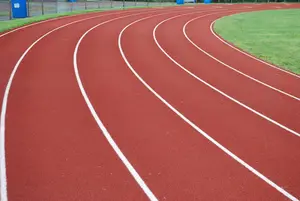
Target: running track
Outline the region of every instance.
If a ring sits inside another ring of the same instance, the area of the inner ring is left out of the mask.
[[[244,4],[234,5],[226,4],[142,9],[96,13],[61,18],[40,23],[0,36],[0,89],[2,109],[0,154],[1,158],[1,200],[22,201],[125,200],[274,200],[296,200],[300,198],[300,102],[300,77],[253,58],[222,42],[211,30],[214,20],[226,15],[257,10],[300,8],[297,4]]]

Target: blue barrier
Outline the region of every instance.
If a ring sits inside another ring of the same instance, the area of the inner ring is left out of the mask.
[[[204,4],[210,4],[211,2],[211,0],[204,0]]]
[[[184,0],[176,0],[176,3],[180,5],[183,4],[184,4]]]
[[[26,18],[28,16],[27,11],[27,7],[26,0],[11,0],[12,13],[12,17],[15,18]]]

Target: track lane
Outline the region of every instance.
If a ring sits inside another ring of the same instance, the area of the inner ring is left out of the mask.
[[[277,191],[271,188],[248,171],[226,156],[203,138],[199,138],[199,135],[160,102],[133,77],[121,58],[113,56],[117,53],[116,34],[128,23],[125,19],[117,23],[99,27],[88,34],[82,43],[79,53],[79,72],[88,95],[96,111],[111,134],[125,154],[147,182],[149,186],[161,200],[176,200],[207,199],[211,200],[230,199],[240,199],[244,197],[254,200],[274,199],[281,200]],[[124,47],[131,49],[146,38],[144,36],[149,32],[149,22],[145,20],[142,27],[131,32],[131,38],[124,41]],[[146,64],[154,59],[152,52],[149,57],[142,51],[130,51],[140,63],[142,68],[160,68]],[[143,45],[143,50],[155,47],[148,38]],[[164,17],[158,17],[153,19],[155,23]],[[225,168],[220,169],[219,163],[223,164]],[[91,47],[95,52],[87,52]],[[104,36],[97,40],[100,34]],[[155,73],[156,77],[161,75]],[[156,58],[157,62],[161,59]]]
[[[291,98],[268,88],[237,73],[217,62],[200,51],[187,41],[182,31],[182,28],[186,22],[195,18],[190,18],[186,17],[176,18],[165,21],[158,25],[154,30],[154,36],[157,41],[158,45],[174,58],[178,63],[201,79],[215,87],[234,101],[237,100],[236,103],[250,112],[254,112],[259,118],[263,118],[267,121],[276,121],[275,124],[279,126],[285,126],[299,137],[300,127],[298,120],[300,117],[300,105],[300,101]],[[171,37],[161,40],[155,36],[164,33],[168,30],[174,31],[171,39]],[[198,19],[203,22],[207,21],[207,19],[212,17],[209,15]],[[174,38],[181,42],[173,43]],[[224,15],[224,12],[222,13],[218,15]],[[231,14],[228,11],[227,14]]]
[[[225,15],[216,15],[206,19],[206,21],[200,20],[196,20],[189,24],[187,28],[187,33],[191,40],[204,50],[225,63],[248,75],[249,75],[263,82],[281,90],[297,97],[300,97],[300,92],[299,85],[300,81],[299,78],[277,69],[269,66],[245,55],[230,47],[222,42],[213,35],[210,29],[211,22]],[[206,37],[199,37],[199,31],[197,31],[199,26],[203,27],[201,30],[201,34]],[[293,8],[296,6],[292,6],[289,8]]]
[[[109,199],[114,194],[114,199],[119,200],[125,198],[130,200],[145,199],[142,191],[136,189],[136,184],[128,174],[105,141],[98,141],[99,130],[95,126],[89,112],[83,102],[73,73],[72,62],[72,51],[80,33],[95,23],[106,19],[102,18],[86,23],[59,30],[37,43],[21,63],[13,85],[8,106],[6,132],[7,142],[8,186],[10,199],[15,200],[23,199],[34,200],[52,200]],[[84,134],[87,129],[92,137],[87,139]],[[74,35],[73,31],[79,31],[78,35]],[[65,146],[69,139],[71,145]],[[75,116],[70,118],[70,114],[74,114]],[[16,115],[20,110],[22,114]],[[21,106],[19,100],[23,101]],[[28,82],[28,75],[31,78]],[[17,135],[22,131],[22,135]],[[120,181],[118,177],[123,177]],[[50,193],[55,189],[55,193]],[[44,50],[46,45],[48,49]]]
[[[40,23],[33,24],[25,28],[20,29],[16,31],[9,33],[8,32],[0,34],[0,58],[1,62],[0,75],[0,104],[2,105],[4,91],[8,81],[10,75],[17,60],[30,45],[36,40],[44,34],[58,27],[63,25],[74,21],[81,20],[84,18],[90,18],[98,16],[102,16],[126,13],[137,12],[141,12],[145,9],[136,9],[138,10],[126,11],[113,11],[93,13],[86,14],[73,16],[69,16],[51,20]]]
[[[236,105],[192,78],[175,65],[163,55],[156,46],[152,39],[152,30],[160,21],[148,20],[152,22],[137,23],[129,28],[124,34],[124,51],[129,61],[141,77],[152,87],[176,108],[202,129],[226,147],[251,164],[261,172],[286,189],[293,194],[299,195],[298,183],[299,179],[298,174],[299,163],[297,159],[300,153],[298,149],[299,143],[294,136],[262,119],[240,108]],[[181,41],[176,36],[176,32],[172,28],[161,32],[161,40],[169,40],[176,41],[180,48],[180,56],[184,58],[183,52],[189,52],[188,48],[183,51]],[[142,32],[139,30],[143,30],[143,37],[137,37],[135,33]],[[134,55],[138,52],[141,55],[146,55],[137,59]],[[136,38],[134,44],[131,41]],[[146,51],[144,47],[149,47]],[[170,31],[173,33],[171,36]]]

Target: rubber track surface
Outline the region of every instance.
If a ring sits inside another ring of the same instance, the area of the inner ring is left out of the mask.
[[[155,8],[95,13],[62,18],[41,23],[13,32],[0,38],[0,83],[1,105],[5,98],[4,93],[10,76],[17,62],[29,46],[49,31],[65,25],[43,38],[31,48],[22,60],[14,77],[8,96],[5,119],[5,149],[7,188],[7,199],[13,201],[138,200],[149,200],[144,191],[127,169],[105,137],[92,115],[81,93],[74,70],[73,56],[78,41],[90,28],[103,23],[91,31],[82,39],[76,56],[79,74],[84,88],[94,109],[115,142],[150,190],[160,200],[289,200],[288,196],[284,195],[227,154],[184,121],[151,92],[131,71],[120,53],[124,50],[124,55],[137,74],[158,94],[188,119],[237,156],[294,197],[300,199],[300,137],[249,110],[208,86],[205,82],[252,109],[300,134],[300,104],[298,100],[256,82],[225,66],[196,48],[184,35],[183,28],[188,21],[197,18],[186,26],[186,35],[198,46],[209,54],[237,70],[273,87],[296,97],[300,97],[300,77],[286,73],[247,56],[220,41],[210,30],[211,23],[222,16],[259,10],[300,8],[299,4],[229,4]],[[117,44],[120,36],[121,47]],[[194,74],[198,79],[192,76],[187,71]]]

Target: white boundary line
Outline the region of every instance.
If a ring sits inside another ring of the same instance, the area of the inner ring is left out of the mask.
[[[274,124],[287,131],[299,137],[300,137],[300,134],[293,130],[268,117],[255,110],[248,106],[235,99],[227,94],[208,83],[195,75],[180,64],[175,60],[162,48],[157,40],[156,35],[156,31],[159,26],[165,22],[172,19],[176,18],[176,15],[175,17],[169,18],[157,24],[153,31],[153,37],[156,44],[163,53],[175,64],[187,73],[197,80],[201,82],[215,91],[219,93],[232,101],[245,108],[259,116]],[[204,17],[215,14],[217,13],[212,13],[210,14],[209,14],[201,16],[202,17]]]
[[[278,70],[286,73],[300,79],[300,75],[298,75],[283,69],[269,63],[253,56],[237,48],[230,44],[220,37],[214,32],[213,27],[216,21],[220,19],[222,18],[220,18],[215,20],[210,24],[210,30],[213,35],[222,42],[233,49],[253,59],[261,63],[268,65],[268,66]]]
[[[9,79],[9,80],[5,89],[2,105],[2,107],[0,119],[0,183],[0,195],[1,201],[8,201],[7,190],[6,166],[5,153],[5,122],[8,99],[9,94],[13,79],[19,67],[19,66],[26,55],[33,47],[36,44],[41,40],[52,33],[53,32],[70,25],[73,24],[83,21],[87,20],[101,17],[111,15],[113,14],[102,14],[95,16],[86,18],[74,21],[58,27],[48,32],[39,38],[33,43],[29,46],[19,59],[14,67]],[[156,11],[153,11],[149,12],[138,12],[134,14],[128,15],[126,16],[132,16],[141,14],[145,14],[154,12]]]
[[[118,40],[118,44],[121,56],[122,56],[128,67],[131,71],[142,84],[151,92],[163,103],[183,120],[187,123],[199,133],[231,157],[236,161],[246,168],[261,179],[274,188],[282,194],[291,200],[295,201],[299,201],[298,199],[289,193],[272,181],[252,167],[233,153],[218,142],[202,130],[195,124],[187,118],[169,103],[150,86],[141,77],[134,69],[128,61],[122,48],[122,36],[126,29],[132,25],[143,20],[148,19],[146,18],[142,18],[140,19],[135,21],[129,24],[120,32]]]
[[[210,54],[201,48],[191,40],[188,36],[186,32],[186,27],[192,22],[200,18],[198,17],[195,18],[190,20],[184,25],[183,30],[184,35],[187,40],[196,48],[205,54],[209,57],[221,64],[228,68],[229,68],[234,71],[252,80],[269,88],[282,94],[294,99],[298,101],[300,101],[300,98],[283,91],[265,83],[252,77],[251,76],[244,73],[223,62]]]

